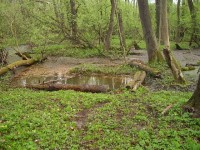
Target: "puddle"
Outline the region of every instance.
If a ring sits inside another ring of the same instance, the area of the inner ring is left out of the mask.
[[[197,81],[199,76],[198,72],[199,66],[197,66],[196,65],[195,70],[185,71],[183,71],[183,75],[187,78],[186,79],[190,80]]]
[[[70,76],[66,77],[63,75],[58,75],[54,76],[39,76],[41,77],[36,76],[24,78],[14,78],[11,83],[14,86],[24,87],[27,85],[34,85],[46,83],[55,83],[64,84],[83,85],[102,85],[107,87],[111,90],[116,89],[123,87],[129,82],[133,79],[129,76],[114,76],[96,75],[79,75],[68,77]]]

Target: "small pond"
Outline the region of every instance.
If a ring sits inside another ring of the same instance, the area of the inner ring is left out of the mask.
[[[65,84],[84,85],[103,85],[107,87],[111,90],[116,89],[123,87],[129,82],[133,79],[129,76],[115,76],[97,75],[77,75],[69,77],[65,77],[61,75],[59,76],[43,76],[37,77],[37,76],[22,78],[14,78],[11,83],[13,86],[24,87],[27,85],[34,85],[46,83],[54,83]]]

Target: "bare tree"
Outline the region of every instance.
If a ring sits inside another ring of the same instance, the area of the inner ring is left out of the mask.
[[[104,46],[105,50],[109,50],[110,48],[110,42],[113,30],[114,22],[115,13],[116,9],[116,0],[110,0],[111,4],[111,8],[110,19],[109,25],[105,39],[104,44]]]
[[[167,4],[167,0],[161,0],[160,3],[160,38],[161,42],[160,40],[161,44],[162,44],[166,47],[164,48],[170,48],[169,35],[168,20]]]
[[[156,61],[157,59],[157,43],[156,39],[155,34],[153,31],[151,20],[149,8],[148,4],[148,0],[139,0],[138,2],[140,18],[141,20],[142,27],[145,40],[148,53],[148,58],[149,62]]]
[[[176,35],[175,39],[177,45],[178,44],[180,40],[180,6],[181,0],[178,0],[177,3],[177,24]]]
[[[159,38],[159,34],[160,20],[160,0],[156,0],[155,3],[156,1],[156,37]]]
[[[70,0],[71,14],[71,33],[73,38],[76,39],[77,37],[77,10],[75,0]]]
[[[192,44],[192,42],[194,42],[200,46],[199,37],[198,39],[197,32],[198,34],[197,27],[197,18],[196,20],[197,16],[196,18],[196,12],[193,1],[192,0],[188,0],[188,4],[191,16],[192,22],[192,28],[191,37],[189,45],[191,46]]]

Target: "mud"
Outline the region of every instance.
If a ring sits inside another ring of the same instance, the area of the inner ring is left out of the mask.
[[[91,114],[97,109],[104,106],[106,103],[109,103],[107,102],[100,102],[102,103],[98,103],[96,104],[92,107],[88,109],[83,109],[83,110],[78,112],[75,116],[74,122],[75,120],[78,129],[84,129],[84,128],[86,125],[89,114]]]
[[[22,68],[17,70],[15,75],[14,78],[27,78],[35,76],[40,77],[58,76],[61,77],[65,78],[69,76],[69,72],[71,68],[81,64],[96,64],[100,67],[102,65],[112,66],[122,64],[125,62],[121,59],[122,60],[113,60],[106,58],[90,58],[80,59],[68,57],[50,57],[43,63],[39,63],[30,67],[26,68]],[[195,49],[193,50],[177,50],[173,51],[175,58],[179,61],[182,66],[184,66],[187,64],[195,64],[200,61],[200,49]],[[154,90],[158,89],[173,90],[179,90],[183,88],[181,88],[172,86],[164,87],[163,85],[151,78],[146,79],[146,86],[151,87],[149,88]],[[192,71],[184,71],[183,73],[187,81],[188,80],[192,82],[192,86],[187,88],[189,89],[184,89],[185,91],[190,90],[192,91],[195,87],[196,81],[198,77],[198,76],[197,72],[199,67],[196,67],[196,69]],[[130,55],[127,57],[127,61],[129,61],[135,59],[139,59],[145,62],[148,62],[147,52],[144,50],[132,50],[131,52],[135,53],[135,55]]]

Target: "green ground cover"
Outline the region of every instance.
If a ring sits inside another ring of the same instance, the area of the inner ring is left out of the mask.
[[[97,149],[161,149],[200,149],[199,141],[200,137],[200,120],[190,117],[189,113],[183,112],[181,108],[182,104],[188,100],[192,93],[173,92],[163,91],[153,93],[144,88],[140,88],[137,92],[133,93],[125,90],[119,90],[104,94],[96,94],[68,91],[47,92],[41,91],[34,91],[26,89],[9,89],[0,92],[0,112],[1,116],[0,131],[1,136],[0,141],[0,149]],[[161,112],[170,104],[175,104],[164,117]],[[83,121],[84,125],[79,128],[78,121]],[[81,113],[85,114],[80,117]]]

